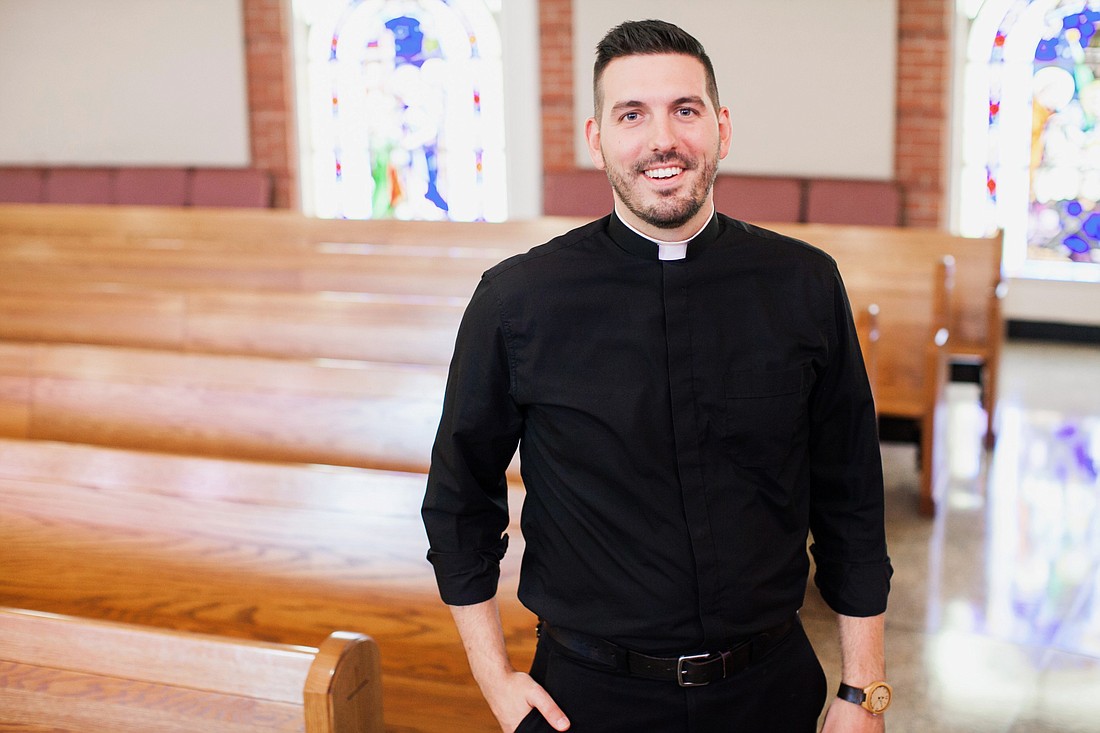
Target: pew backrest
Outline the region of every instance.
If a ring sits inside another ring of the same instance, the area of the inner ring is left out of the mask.
[[[383,729],[380,665],[376,642],[364,635],[336,631],[317,648],[273,644],[6,608],[0,610],[0,728],[98,733],[213,731],[239,733],[287,731],[310,733],[381,733]]]
[[[775,229],[820,247],[835,258],[853,295],[853,304],[858,310],[871,301],[859,301],[860,291],[886,292],[909,289],[915,296],[923,290],[929,298],[932,294],[928,284],[938,262],[945,256],[953,257],[955,285],[948,306],[947,325],[950,336],[947,352],[951,363],[974,364],[980,367],[983,405],[986,411],[986,442],[992,444],[996,414],[999,365],[1005,337],[1005,326],[1002,306],[1005,289],[1003,270],[1003,237],[1000,233],[989,237],[961,237],[939,229],[813,224],[776,224]]]
[[[301,360],[200,354],[160,350],[40,343],[0,343],[0,435],[5,437],[72,442],[185,454],[417,471],[427,466],[443,400],[447,367],[334,360]]]
[[[920,444],[919,508],[922,514],[933,515],[937,498],[942,494],[946,477],[946,387],[948,380],[948,352],[951,338],[949,312],[956,283],[956,264],[950,255],[937,260],[930,282],[914,289],[884,287],[854,294],[853,301],[868,300],[855,308],[855,323],[879,417],[899,418],[917,424]]]
[[[456,250],[490,250],[510,254],[523,252],[592,219],[588,217],[549,216],[535,219],[498,222],[468,222],[324,219],[309,217],[295,211],[278,209],[200,208],[147,206],[81,206],[0,203],[0,235],[66,237],[74,243],[91,238],[100,247],[131,248],[217,247],[218,251],[243,250],[270,252],[312,250],[329,243],[382,244],[422,246],[426,242]]]

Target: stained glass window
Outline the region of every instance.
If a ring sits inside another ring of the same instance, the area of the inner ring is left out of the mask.
[[[304,120],[307,169],[302,178],[314,213],[322,217],[475,220],[499,221],[507,217],[501,44],[497,23],[483,0],[295,0],[295,11],[305,30],[305,78],[298,81],[307,89]]]
[[[964,122],[963,201],[960,224],[963,233],[981,235],[1001,227],[1005,233],[1006,267],[1008,274],[1074,280],[1100,280],[1100,32],[1100,3],[1077,0],[988,0],[966,3],[973,20],[969,38],[965,93],[969,106]]]

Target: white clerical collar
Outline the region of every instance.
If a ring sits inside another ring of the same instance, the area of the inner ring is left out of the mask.
[[[664,261],[680,260],[686,258],[688,244],[705,229],[714,215],[714,208],[712,204],[710,216],[705,220],[699,230],[689,237],[681,241],[673,242],[662,241],[643,233],[635,228],[623,217],[616,210],[616,215],[626,227],[641,237],[658,245],[658,259]]]

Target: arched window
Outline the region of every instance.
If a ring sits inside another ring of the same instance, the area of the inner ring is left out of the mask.
[[[968,39],[964,97],[967,107],[963,124],[960,229],[964,234],[981,235],[1000,227],[1005,233],[1005,269],[1011,275],[1070,280],[1100,280],[1100,80],[1100,2],[1080,0],[962,0],[972,21]]]
[[[305,62],[298,83],[305,91],[300,116],[304,152],[302,178],[306,208],[321,217],[475,220],[499,221],[507,217],[501,43],[497,23],[484,0],[295,0],[294,5]]]

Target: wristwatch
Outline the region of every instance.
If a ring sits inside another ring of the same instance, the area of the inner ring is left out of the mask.
[[[892,687],[884,681],[876,681],[864,688],[855,687],[842,682],[837,693],[838,697],[849,702],[859,705],[874,715],[882,714],[890,706],[892,698]]]

